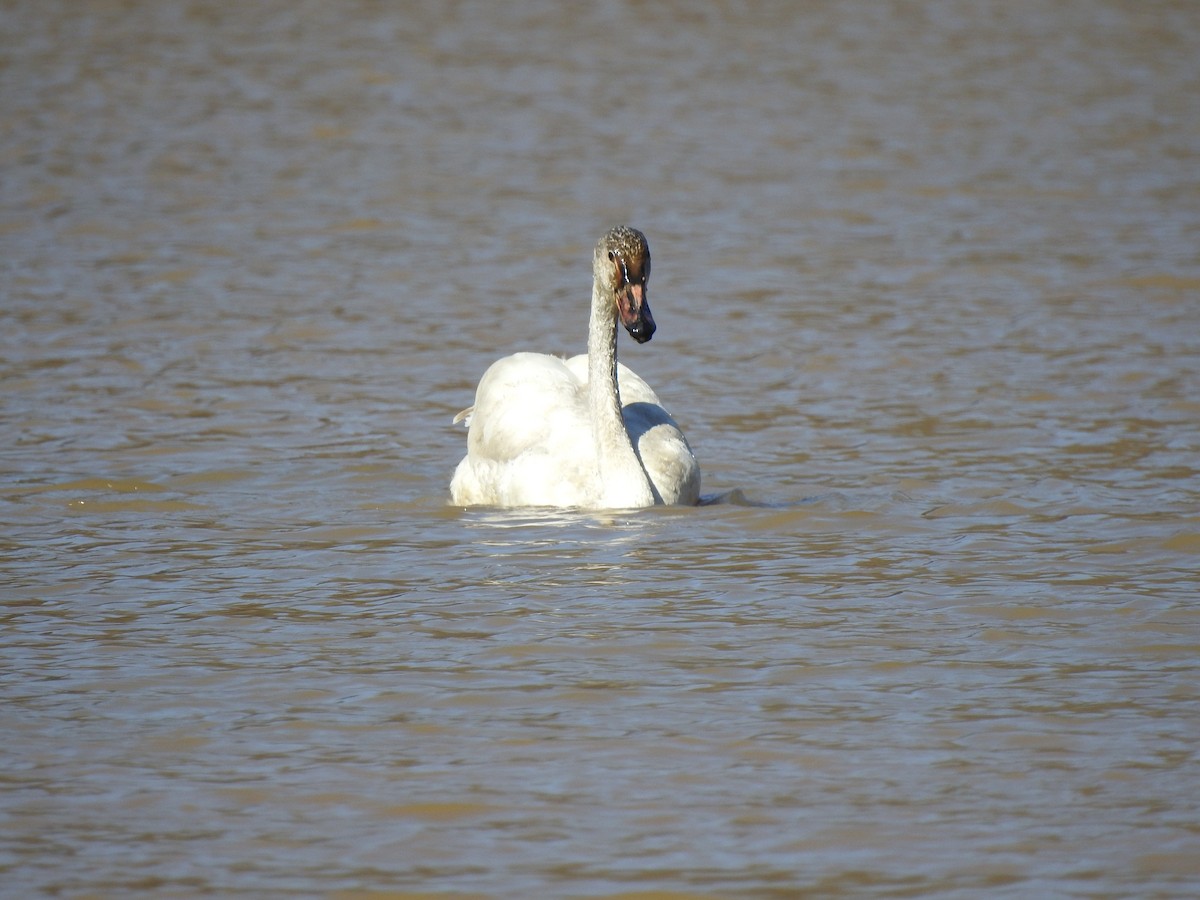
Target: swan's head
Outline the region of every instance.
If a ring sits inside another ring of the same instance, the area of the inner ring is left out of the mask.
[[[635,341],[641,344],[650,340],[656,328],[647,298],[647,286],[651,268],[651,259],[647,241],[642,232],[628,226],[619,226],[611,230],[601,239],[596,248],[594,262],[594,273],[602,290],[612,297],[616,315]]]

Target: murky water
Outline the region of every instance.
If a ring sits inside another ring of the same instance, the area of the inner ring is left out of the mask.
[[[1200,885],[1200,5],[1160,2],[635,4],[128,3],[5,3],[0,12],[2,311],[0,885],[5,896],[954,897],[1192,897]],[[620,351],[670,405],[699,455],[711,506],[610,515],[455,510],[446,486],[466,440],[450,423],[490,360],[518,349],[581,350],[594,239],[616,221],[644,228],[654,252],[655,341]]]

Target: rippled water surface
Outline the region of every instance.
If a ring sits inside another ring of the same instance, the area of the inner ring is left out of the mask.
[[[1200,889],[1200,5],[1184,2],[525,3],[95,2],[1,5],[0,412],[0,892],[8,896],[656,897],[1194,897]],[[583,347],[592,242],[618,221],[645,229],[654,253],[655,340],[620,350],[673,410],[701,459],[706,506],[601,514],[453,509],[446,486],[466,440],[450,423],[491,359],[521,349],[574,353]]]

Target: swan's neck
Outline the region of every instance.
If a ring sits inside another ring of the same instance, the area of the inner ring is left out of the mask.
[[[617,314],[611,298],[607,297],[600,281],[594,281],[588,343],[588,399],[595,438],[601,483],[599,505],[612,508],[646,507],[655,503],[654,493],[646,473],[632,445],[622,417],[618,388],[616,349],[617,339]]]

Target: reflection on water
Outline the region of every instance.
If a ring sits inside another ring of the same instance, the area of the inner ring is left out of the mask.
[[[625,896],[644,890],[684,897],[875,896],[1193,896],[1200,890],[1196,566],[1200,545],[1200,289],[1198,161],[1200,11],[1188,4],[759,4],[750,9],[602,2],[567,15],[549,3],[500,8],[127,2],[11,8],[4,17],[1,323],[2,698],[3,884],[15,895]],[[584,341],[591,241],[623,220],[645,229],[654,248],[656,340],[620,350],[678,417],[705,471],[704,506],[629,512],[457,510],[445,502],[464,434],[448,425],[494,357],[520,349],[578,353]]]

